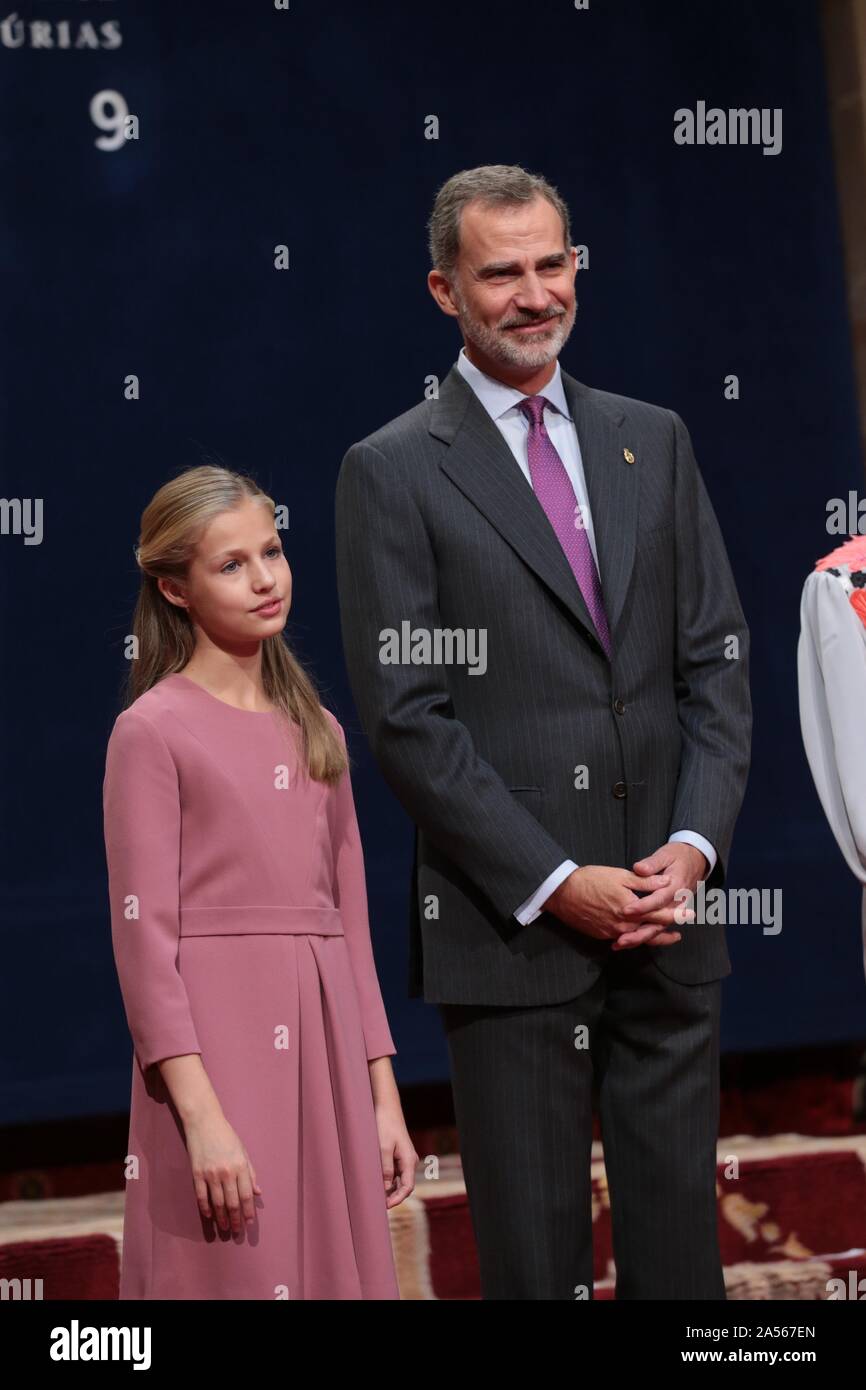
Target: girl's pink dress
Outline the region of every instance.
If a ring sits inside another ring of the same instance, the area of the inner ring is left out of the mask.
[[[348,770],[334,786],[304,777],[286,724],[277,714],[237,710],[179,673],[163,679],[118,716],[107,747],[103,800],[114,954],[134,1048],[120,1299],[399,1299],[367,1060],[395,1053],[381,996],[369,935],[363,859]],[[226,1117],[245,1146],[261,1189],[254,1222],[235,1237],[199,1215],[182,1127],[155,1061],[199,1052]]]

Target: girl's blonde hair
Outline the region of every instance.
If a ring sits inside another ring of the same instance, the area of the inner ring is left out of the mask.
[[[252,478],[222,466],[207,464],[187,469],[158,489],[142,514],[139,542],[135,549],[142,580],[132,624],[139,659],[132,660],[125,691],[125,707],[167,675],[179,672],[190,661],[195,648],[194,632],[187,610],[168,601],[157,587],[158,578],[185,579],[197,544],[212,519],[252,498],[275,515],[275,503]],[[298,729],[302,765],[312,779],[328,782],[335,781],[349,765],[340,736],[327,717],[312,680],[290,650],[281,632],[262,640],[262,673],[264,690],[270,702]]]

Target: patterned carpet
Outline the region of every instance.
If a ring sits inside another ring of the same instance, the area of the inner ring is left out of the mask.
[[[856,1295],[858,1281],[866,1277],[866,1134],[823,1139],[785,1133],[767,1139],[738,1135],[719,1140],[717,1184],[720,1240],[729,1299],[813,1300]],[[36,1201],[16,1200],[0,1203],[0,1278],[31,1280],[30,1295],[46,1298],[116,1299],[123,1218],[122,1191]],[[476,1253],[459,1156],[451,1154],[438,1158],[422,1154],[414,1195],[390,1213],[393,1248],[403,1300],[470,1300],[480,1298]],[[593,1145],[592,1173],[596,1299],[613,1298],[615,1275],[610,1239],[610,1209],[601,1144]]]

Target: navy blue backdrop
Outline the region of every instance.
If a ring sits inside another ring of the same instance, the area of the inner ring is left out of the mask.
[[[584,382],[672,407],[685,418],[725,535],[753,638],[754,758],[728,884],[784,890],[782,935],[729,927],[734,973],[725,986],[724,1046],[745,1049],[863,1036],[866,1012],[857,887],[825,826],[799,738],[795,662],[800,586],[817,557],[827,551],[826,500],[863,486],[817,8],[813,0],[593,3],[584,11],[563,0],[463,4],[294,0],[286,12],[266,0],[44,0],[16,11],[27,23],[0,44],[0,263],[2,267],[3,497],[44,499],[42,543],[2,535],[4,878],[2,913],[4,992],[0,1118],[9,1121],[123,1109],[128,1101],[131,1051],[111,956],[101,818],[103,755],[118,699],[137,577],[132,551],[141,510],[158,484],[206,452],[250,471],[291,513],[286,546],[295,581],[289,636],[350,736],[379,971],[396,1043],[400,1083],[448,1075],[436,1009],[406,998],[406,907],[412,828],[368,757],[346,682],[339,637],[332,529],[334,479],[347,445],[421,399],[427,376],[445,377],[461,340],[427,293],[426,222],[436,187],[457,169],[488,162],[521,163],[554,181],[571,206],[573,241],[589,247],[590,267],[578,274],[578,317],[562,365]],[[773,157],[754,146],[683,147],[673,142],[674,110],[697,104],[783,109],[783,150]],[[113,91],[140,120],[139,138],[114,151],[97,148],[90,101]],[[33,18],[47,22],[55,47],[34,47]],[[124,377],[140,377],[141,400],[124,400]],[[740,400],[723,398],[727,373],[740,377]],[[289,246],[290,269],[274,269],[274,246]],[[424,138],[429,115],[439,118],[438,140]]]

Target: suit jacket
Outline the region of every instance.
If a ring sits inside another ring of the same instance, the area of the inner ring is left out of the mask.
[[[434,400],[425,400],[349,448],[342,462],[336,489],[337,575],[346,663],[360,718],[380,770],[417,827],[410,904],[410,995],[441,1003],[528,1004],[562,1002],[592,986],[611,948],[544,913],[524,927],[512,913],[564,859],[629,868],[680,828],[700,832],[715,846],[719,859],[706,887],[721,886],[748,771],[751,725],[746,624],[720,531],[681,418],[670,410],[588,387],[564,372],[562,378],[580,443],[613,648],[612,664],[604,654],[572,570],[547,516],[496,426],[455,365]],[[472,675],[469,664],[389,664],[379,658],[384,630],[487,629],[487,673]],[[681,942],[654,950],[659,967],[678,981],[699,983],[731,972],[722,924],[683,925]],[[732,635],[740,646],[738,659],[725,654]],[[580,788],[580,767],[587,767],[589,786]]]
[[[864,968],[866,972],[866,720],[866,629],[849,602],[850,572],[845,565],[836,574],[829,570],[813,571],[805,581],[801,598],[801,628],[798,646],[798,678],[801,731],[815,786],[831,830],[849,867],[864,888],[861,911]]]

